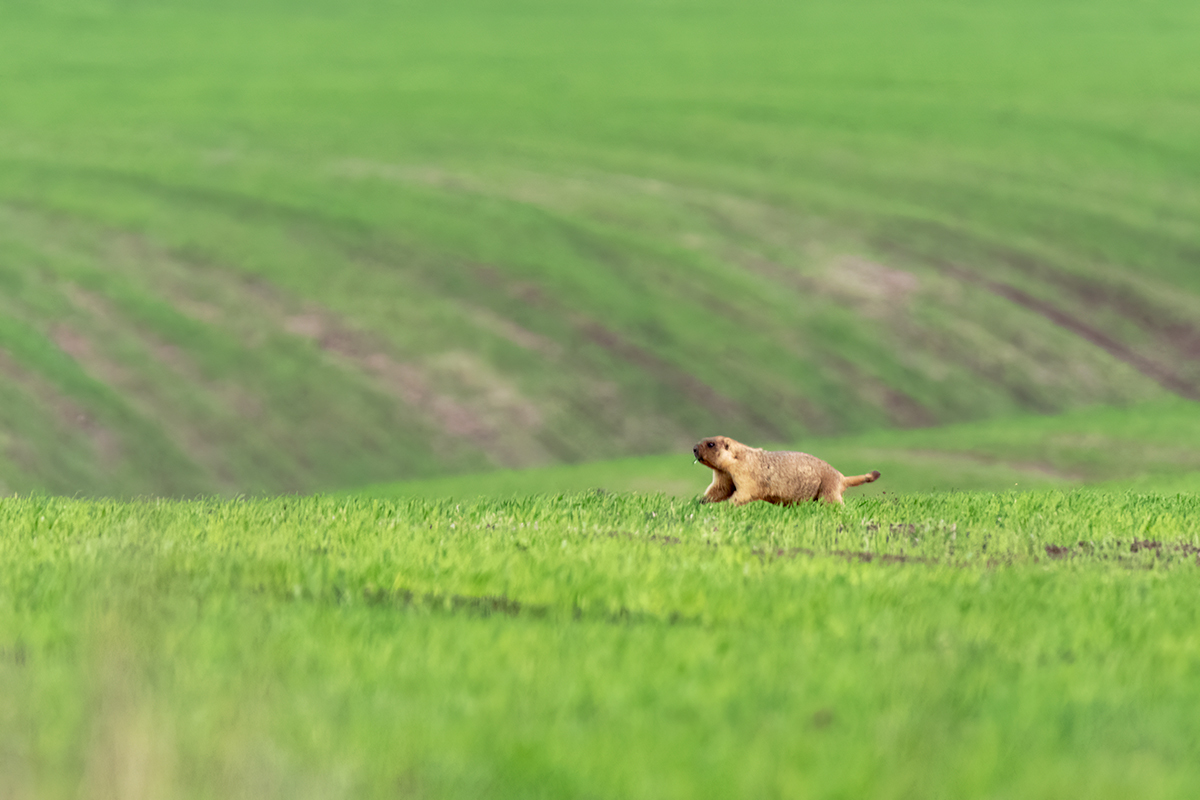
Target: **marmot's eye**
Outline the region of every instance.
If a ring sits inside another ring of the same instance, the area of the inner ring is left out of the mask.
[[[714,447],[714,443],[710,442],[706,443],[706,445],[708,448],[712,448]]]

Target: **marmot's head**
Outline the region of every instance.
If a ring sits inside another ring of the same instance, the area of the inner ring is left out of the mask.
[[[734,440],[724,436],[717,436],[704,439],[697,443],[693,449],[696,458],[706,466],[716,469],[725,469],[727,464],[736,458],[736,449],[742,446]]]

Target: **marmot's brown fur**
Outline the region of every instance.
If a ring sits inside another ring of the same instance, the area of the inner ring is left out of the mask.
[[[783,451],[768,451],[748,446],[722,435],[701,440],[693,449],[696,459],[714,471],[713,481],[704,494],[702,502],[719,502],[730,499],[736,506],[757,500],[780,504],[789,504],[819,499],[832,503],[843,503],[843,490],[874,481],[880,477],[878,470],[864,475],[846,477],[826,462],[806,453]]]

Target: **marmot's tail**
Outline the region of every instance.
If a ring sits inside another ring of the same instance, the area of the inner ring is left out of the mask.
[[[843,478],[843,488],[853,487],[872,482],[876,480],[880,477],[880,472],[876,470],[868,474],[855,476],[847,476]]]

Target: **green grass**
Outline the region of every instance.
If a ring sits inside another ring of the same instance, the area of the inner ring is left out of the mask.
[[[336,498],[126,503],[31,497],[0,500],[0,792],[13,797],[773,797],[1191,797],[1200,791],[1200,623],[1194,598],[1200,537],[1198,496],[1051,490],[1025,493],[912,494],[852,500],[844,507],[703,506],[658,495],[577,495],[473,502]]]
[[[740,439],[787,441],[1200,395],[1197,359],[1200,133],[1194,48],[1200,15],[1193,3],[1045,2],[490,2],[75,2],[5,4],[0,51],[0,491],[135,495],[299,491],[672,452],[717,427]]]
[[[1200,493],[1200,327],[1199,7],[1185,2],[674,2],[440,0],[199,3],[13,0],[0,24],[0,495],[0,545],[0,797],[516,797],[1179,798],[1200,796]],[[850,495],[846,508],[696,505],[709,473],[686,456],[696,438],[716,433],[810,450],[847,472],[881,469],[883,480]],[[171,501],[155,497],[350,490],[350,495]]]
[[[1200,406],[1187,400],[1165,400],[1124,409],[1092,408],[1050,417],[1027,416],[908,431],[883,430],[849,437],[805,440],[787,445],[768,445],[770,449],[799,449],[820,456],[848,475],[880,469],[883,479],[850,492],[857,497],[878,497],[888,493],[1055,488],[1103,484],[1108,488],[1160,492],[1200,492]],[[593,490],[659,492],[678,497],[699,497],[713,474],[695,461],[686,447],[676,454],[600,461],[575,466],[501,471],[368,486],[346,492],[347,496],[391,498],[448,497],[454,498],[501,497]]]

